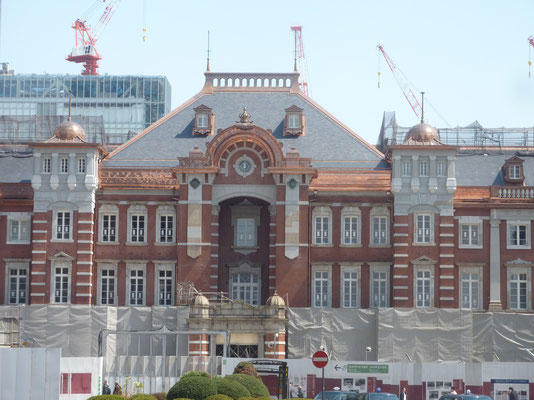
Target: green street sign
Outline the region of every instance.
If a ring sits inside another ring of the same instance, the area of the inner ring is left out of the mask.
[[[385,374],[389,373],[389,365],[380,365],[358,364],[347,364],[346,369],[347,373],[357,373],[374,374],[372,373],[381,374]]]

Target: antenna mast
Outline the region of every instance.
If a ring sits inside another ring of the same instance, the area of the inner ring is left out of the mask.
[[[310,94],[308,79],[307,66],[304,53],[304,46],[302,36],[302,26],[291,26],[291,29],[294,33],[295,58],[294,67],[296,72],[297,70],[300,74],[299,81],[299,86],[301,90],[305,95],[309,96]]]

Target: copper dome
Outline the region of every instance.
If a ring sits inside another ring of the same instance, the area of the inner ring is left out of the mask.
[[[422,123],[414,126],[409,130],[406,136],[404,143],[409,145],[409,142],[415,142],[429,144],[440,144],[439,134],[437,130],[433,126],[426,124]]]
[[[60,124],[57,128],[55,132],[55,136],[63,140],[72,140],[78,138],[85,141],[85,134],[83,128],[78,124],[70,120]]]

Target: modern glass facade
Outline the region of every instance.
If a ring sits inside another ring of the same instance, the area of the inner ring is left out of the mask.
[[[0,75],[0,117],[4,128],[0,133],[0,141],[19,141],[23,142],[48,139],[55,128],[50,126],[63,119],[51,117],[68,116],[69,100],[69,91],[72,91],[72,118],[83,125],[84,120],[96,120],[92,117],[101,117],[103,121],[103,129],[99,135],[103,144],[121,144],[162,117],[171,110],[171,88],[166,76],[92,76],[70,75]]]

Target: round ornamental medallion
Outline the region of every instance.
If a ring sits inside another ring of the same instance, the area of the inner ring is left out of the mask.
[[[238,174],[244,178],[252,174],[256,167],[256,166],[251,158],[245,155],[243,155],[237,159],[234,165],[234,168]]]

